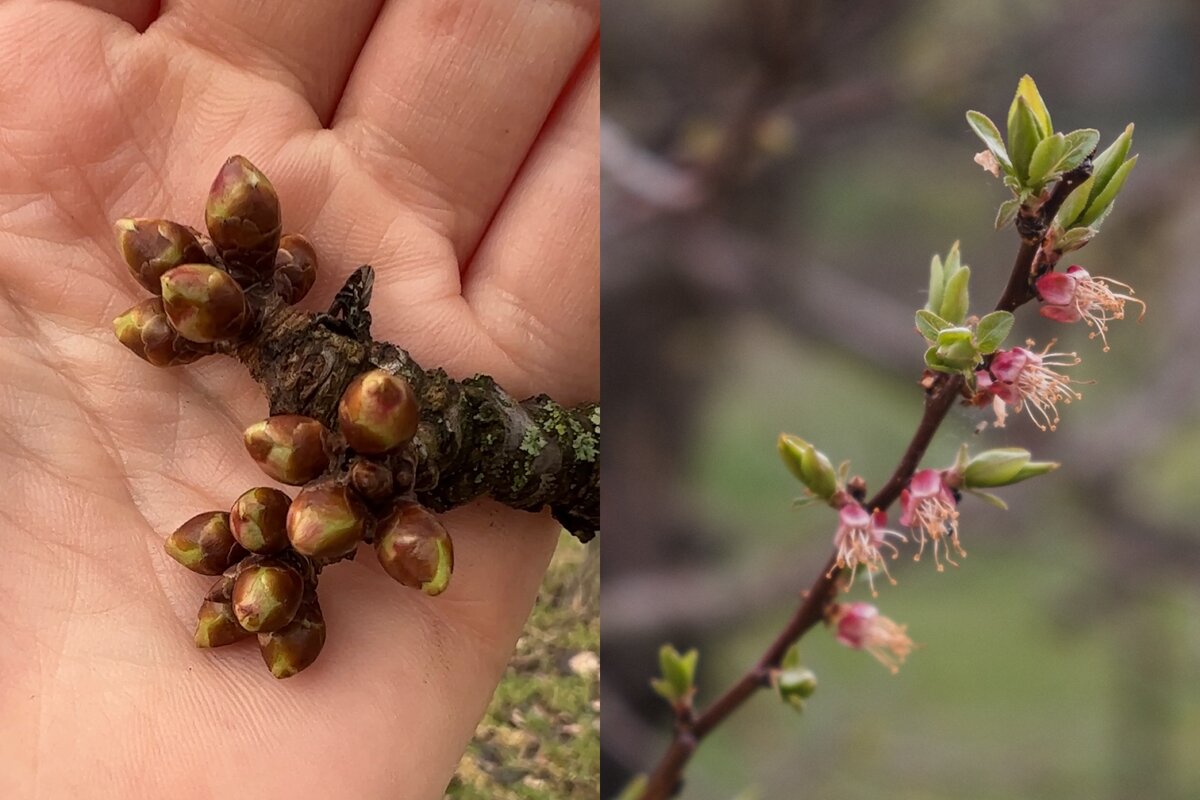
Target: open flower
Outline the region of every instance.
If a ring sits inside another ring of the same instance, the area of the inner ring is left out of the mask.
[[[892,672],[896,673],[914,647],[913,643],[906,633],[906,626],[898,624],[889,618],[880,614],[876,606],[863,602],[856,602],[839,606],[833,617],[837,641],[850,648],[864,650],[873,656]]]
[[[1093,277],[1082,267],[1073,264],[1065,273],[1051,272],[1043,275],[1036,280],[1036,288],[1044,303],[1040,310],[1042,316],[1061,322],[1070,323],[1083,319],[1089,327],[1095,328],[1089,338],[1101,337],[1105,351],[1110,350],[1106,338],[1108,321],[1124,319],[1126,301],[1141,305],[1140,321],[1146,310],[1145,302],[1133,297],[1134,291],[1126,284],[1107,277]],[[1124,290],[1124,294],[1113,291],[1112,287]]]
[[[889,548],[894,559],[898,556],[898,551],[894,544],[888,541],[889,537],[906,541],[906,537],[898,532],[885,529],[887,518],[885,512],[877,511],[872,514],[856,502],[850,502],[839,510],[839,526],[833,539],[836,550],[836,569],[851,569],[851,586],[859,566],[863,565],[866,569],[868,582],[873,596],[877,595],[873,581],[874,573],[882,571],[891,583],[896,584],[888,572],[881,548]]]
[[[959,566],[951,557],[952,552],[965,557],[966,553],[959,544],[957,523],[959,514],[954,496],[943,480],[942,473],[932,468],[917,471],[901,494],[902,513],[900,523],[914,529],[920,548],[913,560],[920,560],[927,542],[932,540],[934,559],[938,571],[944,571],[940,551],[944,545],[945,560],[955,566]]]
[[[1082,395],[1071,388],[1071,379],[1051,368],[1076,366],[1081,361],[1075,353],[1053,353],[1048,350],[1055,344],[1052,340],[1040,354],[1021,347],[998,351],[986,369],[975,372],[978,391],[985,397],[991,396],[996,417],[995,427],[1004,427],[1007,414],[1006,405],[1011,405],[1018,413],[1024,409],[1034,424],[1042,430],[1055,430],[1060,418],[1057,405],[1060,401],[1068,405],[1073,399],[1081,399]]]

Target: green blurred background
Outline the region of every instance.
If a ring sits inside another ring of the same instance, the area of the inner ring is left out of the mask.
[[[1042,433],[1023,418],[976,435],[985,413],[960,408],[951,413],[925,463],[945,467],[958,446],[1022,446],[1065,465],[1057,474],[1003,492],[1011,511],[964,500],[960,532],[970,558],[944,574],[903,560],[877,603],[921,644],[897,677],[816,629],[801,645],[821,684],[801,716],[761,693],[704,743],[688,773],[685,800],[812,797],[825,799],[1200,798],[1200,490],[1200,350],[1200,2],[889,2],[678,0],[605,0],[603,26],[603,371],[607,413],[602,611],[604,651],[603,795],[612,797],[632,774],[649,768],[666,743],[670,715],[648,688],[661,642],[701,648],[700,704],[733,681],[763,650],[828,555],[836,518],[827,508],[790,509],[798,490],[773,451],[781,430],[802,435],[879,487],[903,449],[919,417],[921,341],[910,319],[923,300],[929,258],[961,239],[976,311],[988,309],[1002,289],[1018,245],[1014,231],[994,232],[991,220],[1008,191],[971,161],[981,147],[962,118],[971,107],[1002,121],[1020,75],[1033,74],[1060,130],[1098,127],[1103,148],[1132,120],[1139,162],[1101,236],[1067,261],[1133,284],[1151,308],[1144,323],[1114,322],[1108,354],[1078,326],[1056,325],[1023,308],[1014,337],[1059,338],[1085,360],[1072,374],[1095,381],[1064,413],[1058,433]]]

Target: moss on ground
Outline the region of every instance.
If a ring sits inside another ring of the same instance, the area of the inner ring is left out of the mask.
[[[596,546],[582,545],[564,532],[538,597],[506,672],[445,796],[460,800],[592,800],[599,796],[599,552]]]

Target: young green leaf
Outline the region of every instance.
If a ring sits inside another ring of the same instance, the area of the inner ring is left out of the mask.
[[[965,118],[972,129],[998,161],[1006,172],[1012,173],[1012,164],[999,131],[995,124],[985,115],[976,111],[968,111]]]
[[[1070,171],[1079,166],[1094,150],[1099,140],[1099,132],[1095,129],[1080,129],[1065,135],[1066,150],[1063,156],[1054,168],[1054,172],[1059,173]]]
[[[1032,77],[1027,74],[1020,79],[1013,103],[1015,107],[1021,98],[1026,102],[1035,117],[1041,137],[1049,136],[1053,132],[1053,128],[1048,110]],[[1010,106],[1010,120],[1014,112]]]
[[[939,309],[942,301],[945,279],[943,266],[940,256],[935,254],[931,261],[930,269],[929,292],[926,309],[932,311]]]
[[[1092,200],[1105,189],[1120,166],[1124,163],[1129,151],[1135,126],[1131,123],[1126,126],[1123,133],[1100,154],[1094,159],[1093,172],[1094,182],[1092,192]]]
[[[1066,154],[1068,149],[1064,134],[1056,133],[1040,141],[1032,153],[1028,169],[1028,182],[1031,186],[1043,184],[1055,174],[1057,165]]]
[[[975,496],[988,503],[1002,510],[1008,510],[1008,505],[1003,499],[996,495],[986,491],[967,489],[968,493]]]
[[[979,351],[984,354],[989,354],[995,351],[1004,341],[1013,327],[1015,317],[1008,311],[994,311],[984,316],[979,322],[977,328],[977,343]]]
[[[1075,227],[1058,237],[1055,243],[1055,250],[1061,253],[1071,252],[1080,249],[1088,243],[1099,231],[1094,227]]]
[[[935,342],[940,331],[948,327],[951,327],[951,323],[932,312],[925,309],[921,309],[916,312],[916,326],[924,338],[931,342]]]
[[[955,325],[961,324],[965,320],[969,307],[969,286],[970,268],[963,266],[947,278],[939,316]],[[953,250],[955,260],[957,264],[957,250]]]
[[[1086,208],[1093,184],[1094,177],[1089,177],[1069,194],[1061,206],[1054,219],[1054,224],[1064,231],[1069,230]]]
[[[1130,172],[1139,158],[1135,155],[1120,166],[1104,189],[1099,193],[1079,219],[1078,223],[1085,226],[1091,225],[1101,218],[1115,200]]]
[[[1001,230],[1013,221],[1019,210],[1021,205],[1021,201],[1015,198],[1003,202],[999,207],[995,221],[995,230]]]
[[[1030,185],[1029,168],[1032,155],[1042,137],[1035,115],[1024,97],[1019,94],[1014,103],[1013,111],[1010,113],[1008,129],[1008,146],[1013,167],[1016,174],[1025,185]]]

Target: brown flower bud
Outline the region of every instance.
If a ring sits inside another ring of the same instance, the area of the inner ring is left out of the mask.
[[[281,679],[291,677],[311,665],[320,653],[326,639],[326,626],[319,606],[315,599],[303,604],[290,623],[272,633],[259,633],[258,640],[264,661],[274,677]]]
[[[276,480],[289,485],[302,485],[316,478],[328,468],[330,458],[328,451],[328,431],[318,420],[299,415],[277,415],[250,426],[244,431],[244,442],[249,454],[266,474]]]
[[[287,533],[293,548],[303,555],[321,559],[335,558],[351,553],[363,536],[368,515],[366,508],[345,483],[328,481],[301,490],[290,507],[287,520]]]
[[[296,613],[303,598],[304,584],[302,576],[289,566],[273,561],[266,561],[241,569],[235,580],[232,592],[233,609],[238,622],[245,630],[253,632],[268,632],[280,629],[290,621]]]
[[[113,320],[114,334],[122,344],[152,365],[162,367],[189,364],[212,352],[211,346],[186,340],[170,325],[165,314],[161,298],[155,297],[144,300]]]
[[[298,234],[288,234],[281,238],[275,264],[275,287],[278,294],[289,304],[297,303],[305,297],[315,283],[317,272],[317,260],[315,249],[306,238]]]
[[[161,278],[164,311],[171,324],[183,337],[192,341],[205,343],[231,339],[237,336],[246,324],[248,311],[243,291],[229,274],[208,264],[186,264],[167,271]]]
[[[135,279],[144,287],[157,296],[162,294],[160,279],[163,273],[182,264],[205,261],[204,252],[194,236],[185,226],[167,220],[123,218],[117,221],[114,226],[119,248]]]
[[[339,429],[351,447],[360,453],[375,454],[387,452],[411,440],[416,433],[419,420],[419,409],[412,389],[405,380],[382,369],[375,369],[356,376],[344,392],[339,404]]]
[[[247,491],[236,500],[230,513],[230,525],[233,536],[246,550],[259,554],[277,553],[288,546],[286,526],[287,514],[291,501],[287,494],[277,489],[266,487],[258,487]]]
[[[281,229],[281,215],[278,195],[266,176],[241,155],[227,159],[212,185],[206,205],[206,224],[213,243],[231,270],[250,282],[269,277],[274,267]]]
[[[200,607],[195,634],[195,642],[198,647],[209,648],[231,644],[251,634],[237,623],[231,601],[233,578],[222,577],[214,584]]]
[[[233,537],[229,524],[229,514],[219,511],[213,511],[196,515],[181,526],[166,539],[163,547],[169,555],[181,564],[195,572],[206,575],[219,575],[230,566],[245,557],[246,553]]]
[[[453,569],[453,548],[450,536],[434,515],[416,503],[405,502],[398,505],[395,510],[379,523],[376,538],[376,552],[381,564],[391,577],[406,586],[420,589],[428,595],[439,595],[448,585]]]
[[[392,472],[386,465],[360,458],[353,461],[349,470],[349,480],[351,485],[358,494],[372,502],[380,502],[390,499],[393,494],[394,481]]]

